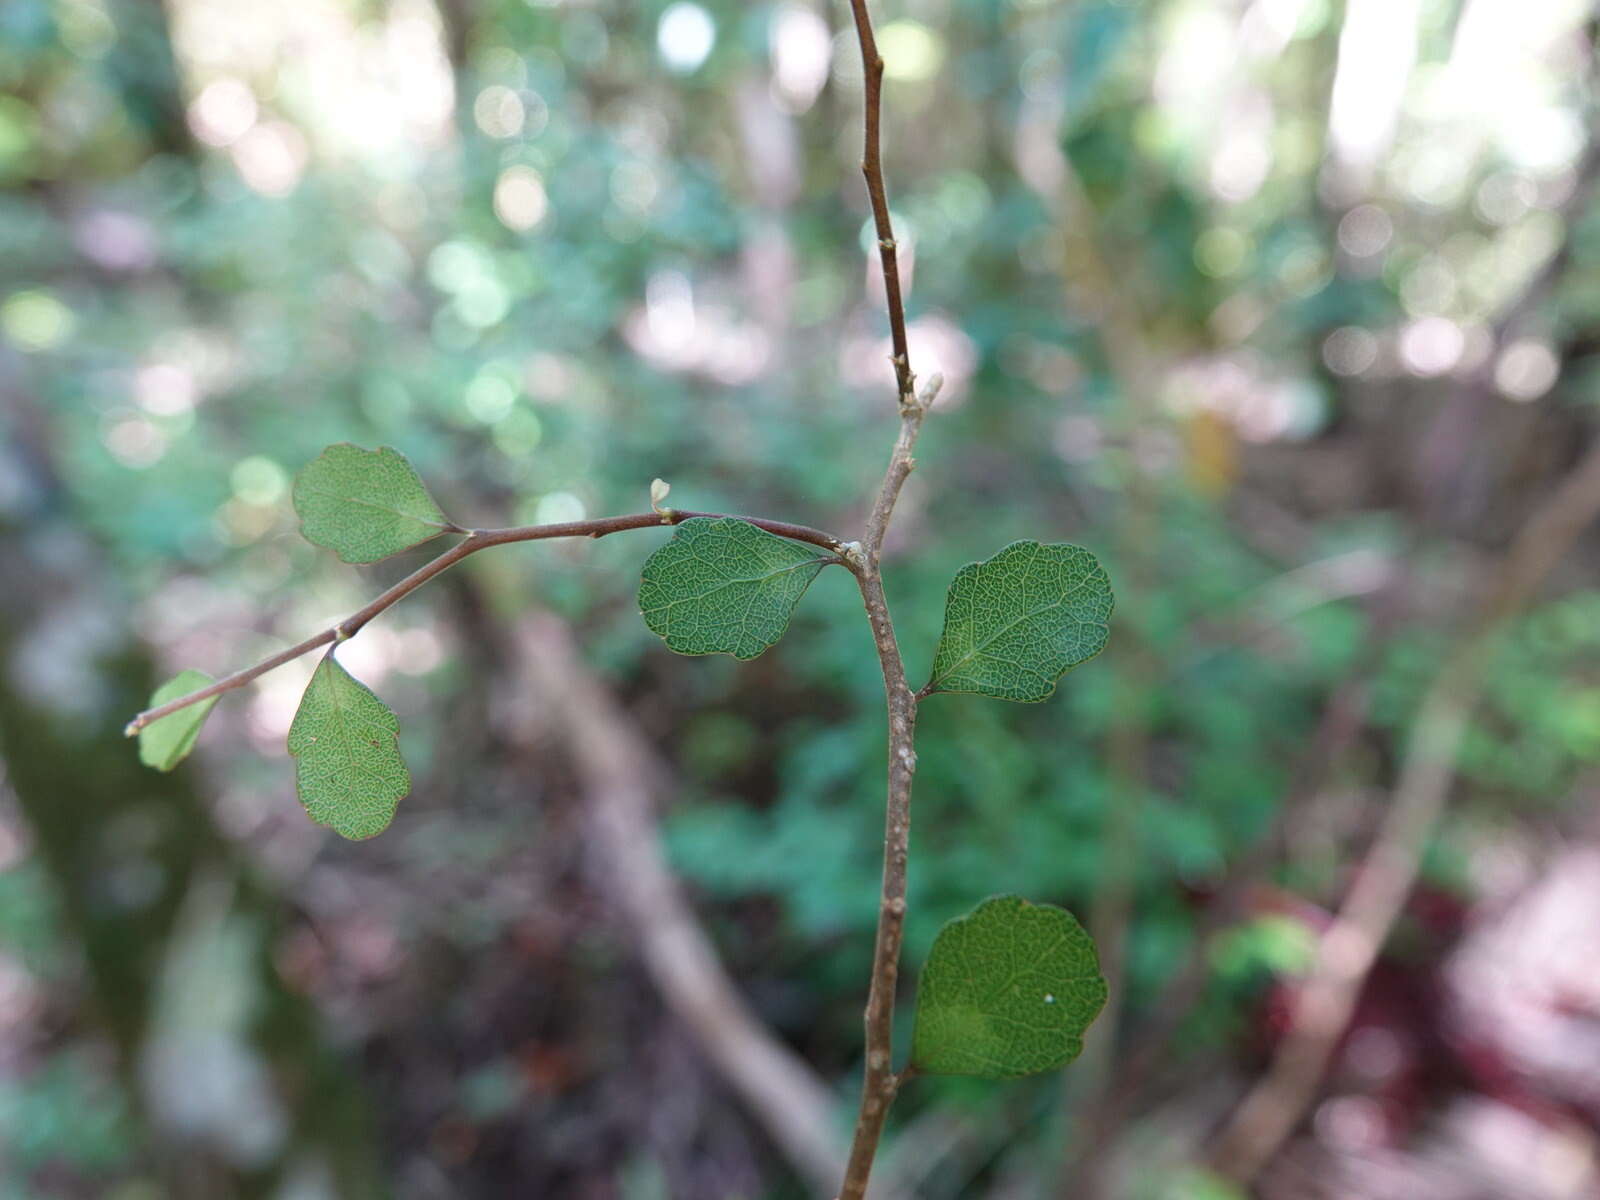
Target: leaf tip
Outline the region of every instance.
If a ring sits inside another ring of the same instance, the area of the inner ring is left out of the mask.
[[[411,777],[398,748],[398,720],[383,701],[346,671],[329,650],[315,669],[287,735],[287,749],[297,762],[295,791],[312,821],[327,826],[349,840],[367,840],[389,827],[400,802],[411,792]]]
[[[140,763],[159,771],[170,772],[190,754],[198,740],[202,726],[219,697],[212,696],[144,724],[138,716],[124,728],[125,736],[138,736]],[[195,669],[186,669],[159,687],[150,696],[150,708],[155,708],[199,690],[214,682],[211,676]]]

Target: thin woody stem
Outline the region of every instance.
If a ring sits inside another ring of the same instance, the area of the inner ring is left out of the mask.
[[[244,686],[260,676],[319,647],[348,639],[395,603],[471,554],[491,547],[526,541],[576,537],[598,538],[621,531],[676,525],[696,517],[717,518],[723,514],[664,508],[660,511],[574,522],[493,529],[463,530],[467,537],[392,586],[362,608],[335,625],[260,662],[188,694],[139,713],[125,728],[125,735],[133,736],[156,720],[200,702]],[[813,528],[792,523],[740,516],[736,518],[776,535],[817,546],[843,556],[846,544],[832,535]]]
[[[897,244],[893,232],[882,168],[880,131],[881,99],[884,64],[878,51],[866,0],[851,0],[853,16],[861,51],[865,79],[863,172],[876,231],[890,325],[898,395],[902,406],[915,405],[915,378],[910,365],[904,308],[898,269]]]
[[[888,757],[883,875],[872,971],[865,1015],[865,1060],[862,1096],[839,1200],[863,1200],[890,1106],[911,1069],[896,1074],[892,1065],[893,1019],[905,917],[912,791],[916,762],[914,739],[919,696],[908,685],[881,578],[880,563],[882,547],[899,495],[915,464],[912,454],[924,418],[942,382],[936,374],[919,397],[910,363],[896,248],[888,207],[880,150],[880,123],[883,63],[876,44],[866,0],[852,0],[852,11],[861,51],[865,81],[863,172],[876,228],[890,327],[902,425],[864,531],[860,553],[846,558],[858,582],[884,679],[888,724]]]
[[[839,1200],[863,1200],[886,1118],[903,1077],[894,1072],[891,1059],[894,1006],[906,908],[912,789],[916,762],[914,743],[918,698],[908,686],[882,583],[879,562],[882,541],[897,495],[914,465],[911,454],[926,410],[921,400],[902,407],[902,427],[864,538],[861,555],[853,565],[883,674],[888,716],[888,769],[882,886],[869,994],[865,1015],[865,1066],[861,1102]]]

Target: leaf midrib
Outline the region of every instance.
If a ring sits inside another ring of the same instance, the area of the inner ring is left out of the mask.
[[[308,483],[303,486],[307,492],[330,498],[343,503],[361,505],[424,525],[444,530],[448,528],[443,519],[443,515],[436,504],[432,505],[433,511],[438,512],[440,517],[438,521],[416,515],[388,505],[335,491],[320,488]]]
[[[727,579],[700,593],[671,600],[643,611],[647,613],[655,613],[683,604],[697,603],[718,592],[740,584],[758,584],[769,581],[787,573],[807,567],[827,565],[828,560],[819,556],[815,556],[756,577],[738,577]],[[659,587],[665,586],[653,578],[652,583]]]
[[[1065,607],[1073,596],[1087,586],[1090,578],[1085,579],[1055,601],[1020,617],[988,637],[981,645],[975,644],[971,650],[953,665],[933,678],[931,685],[935,687],[954,674],[984,650],[1020,624],[1055,608]],[[1020,668],[1044,677],[1045,673],[1015,664]],[[1089,624],[1093,622],[1078,621],[1079,624]]]

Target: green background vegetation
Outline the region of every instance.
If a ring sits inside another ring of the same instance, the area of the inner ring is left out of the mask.
[[[666,532],[504,548],[475,557],[359,634],[340,657],[398,713],[415,789],[381,839],[351,846],[304,821],[283,743],[311,658],[221,702],[192,761],[169,777],[144,770],[118,732],[158,680],[190,666],[221,676],[349,613],[428,552],[357,571],[297,537],[291,478],[329,442],[398,447],[453,519],[486,526],[641,511],[658,476],[678,506],[789,519],[852,536],[893,437],[893,383],[859,170],[860,71],[844,10],[799,4],[362,0],[4,0],[0,30],[0,1194],[21,1197],[355,1196],[790,1197],[805,1190],[662,1006],[588,857],[582,787],[517,651],[528,612],[556,614],[661,760],[662,836],[741,992],[850,1108],[877,897],[882,803],[881,679],[848,575],[822,572],[778,645],[754,663],[672,656],[639,618],[637,572]],[[1593,35],[1581,4],[1399,3],[1375,35],[1371,5],[1323,0],[894,0],[881,6],[887,184],[909,261],[913,365],[946,378],[886,553],[886,580],[913,682],[927,678],[954,572],[1022,537],[1091,547],[1118,590],[1110,651],[1037,707],[942,695],[923,707],[906,958],[914,969],[943,922],[1004,889],[1124,930],[1119,1049],[1073,1073],[1016,1083],[919,1081],[891,1125],[929,1164],[917,1196],[1060,1195],[1062,1163],[1087,1152],[1122,1196],[1194,1194],[1195,1147],[1261,1065],[1276,994],[1349,881],[1388,799],[1406,729],[1510,538],[1591,437],[1600,227],[1590,216]],[[1328,1096],[1370,1100],[1386,1151],[1403,1156],[1463,1098],[1515,1107],[1517,1097],[1417,1031],[1449,1027],[1448,957],[1488,908],[1589,844],[1600,736],[1600,601],[1593,538],[1583,538],[1502,644],[1462,756],[1452,809],[1362,1012],[1409,1054],[1405,1086],[1333,1080]],[[1195,954],[1205,977],[1112,1133],[1081,1140]],[[1210,900],[1257,876],[1251,906],[1201,948]],[[1334,1117],[1308,1126],[1299,1152],[1343,1163]],[[1559,1136],[1594,1148],[1593,1097],[1564,1110]],[[1520,1066],[1519,1091],[1566,1104],[1568,1093]]]

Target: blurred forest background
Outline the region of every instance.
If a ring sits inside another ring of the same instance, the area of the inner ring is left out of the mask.
[[[882,686],[849,578],[825,573],[781,644],[756,662],[674,658],[638,619],[637,567],[664,534],[515,547],[476,557],[361,632],[340,657],[398,711],[417,786],[381,839],[349,845],[304,818],[283,744],[309,659],[223,701],[191,762],[169,777],[144,770],[120,726],[182,666],[223,674],[331,623],[421,559],[349,569],[297,538],[287,483],[328,442],[396,445],[449,512],[481,526],[640,511],[656,475],[680,504],[855,530],[890,446],[894,395],[860,170],[861,69],[845,8],[812,0],[0,0],[0,1195],[10,1198],[781,1198],[826,1194],[854,1103],[881,844]],[[1552,1200],[1600,1192],[1600,540],[1585,529],[1600,500],[1593,393],[1600,352],[1594,13],[1578,0],[882,0],[886,174],[908,272],[913,366],[946,378],[888,549],[887,581],[913,676],[927,668],[953,570],[1022,536],[1088,545],[1118,587],[1111,650],[1038,707],[938,696],[924,708],[906,965],[912,978],[939,924],[1001,888],[1069,906],[1094,928],[1114,993],[1088,1053],[1063,1075],[1010,1084],[921,1079],[902,1094],[878,1178],[882,1197],[1363,1197]],[[1327,992],[1332,1025],[1303,1021],[1308,987]]]

